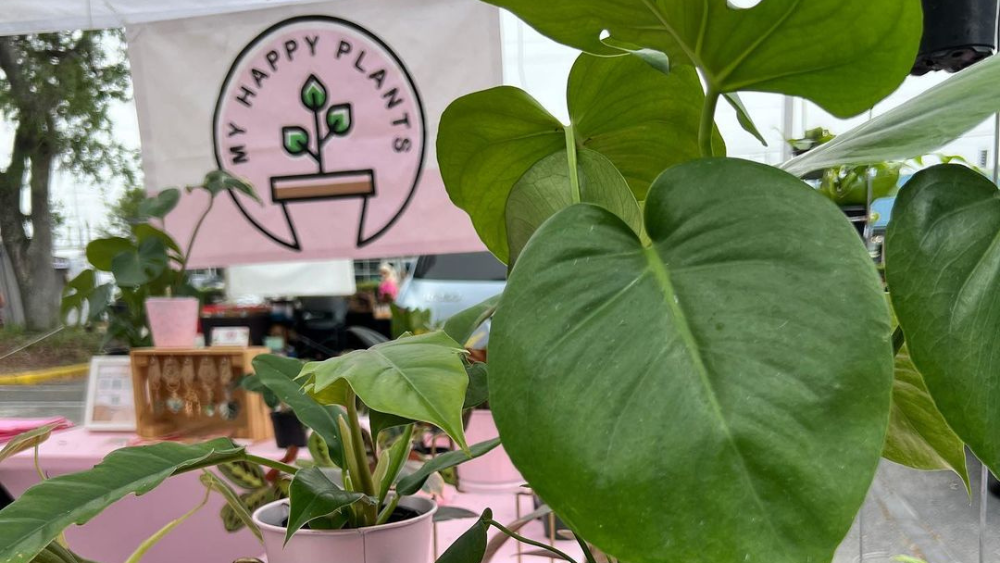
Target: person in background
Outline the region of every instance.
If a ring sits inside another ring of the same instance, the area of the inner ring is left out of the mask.
[[[379,302],[386,303],[394,302],[398,294],[399,288],[399,281],[397,272],[389,263],[383,263],[380,267],[381,282],[378,287],[378,298]]]
[[[4,328],[4,310],[6,303],[4,295],[0,290],[0,328]]]

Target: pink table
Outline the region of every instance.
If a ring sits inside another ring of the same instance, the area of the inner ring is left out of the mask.
[[[146,495],[126,497],[82,527],[72,527],[65,532],[70,546],[83,557],[102,563],[122,563],[140,543],[170,521],[190,510],[203,498],[204,490],[195,472],[171,478]],[[180,561],[203,563],[227,563],[241,557],[257,557],[264,551],[253,535],[246,530],[236,533],[226,533],[218,514],[225,502],[214,492],[207,505],[171,533],[146,554],[143,563],[176,563]],[[39,450],[42,469],[51,477],[89,469],[114,449],[128,445],[136,437],[131,433],[92,432],[79,427],[55,433]],[[517,496],[510,494],[462,494],[449,487],[440,503],[464,508],[478,513],[487,507],[493,508],[495,520],[505,523],[515,519]],[[39,480],[33,465],[33,453],[29,450],[0,463],[0,483],[16,498]],[[470,520],[456,520],[437,524],[438,545],[441,553],[472,524]],[[250,446],[254,454],[279,459],[283,452],[269,442]],[[542,523],[534,522],[522,530],[523,535],[544,542]],[[506,563],[515,559],[515,541],[510,541],[494,561]],[[559,541],[557,546],[574,557],[580,552],[574,541]],[[534,509],[527,497],[521,497],[523,515]],[[525,561],[545,561],[526,557]]]

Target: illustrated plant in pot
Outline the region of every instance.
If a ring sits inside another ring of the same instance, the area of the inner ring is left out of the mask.
[[[713,119],[722,99],[734,106],[745,130],[758,133],[737,94],[751,90],[803,97],[841,118],[863,113],[898,88],[915,62],[923,28],[920,0],[765,0],[743,8],[723,0],[490,0],[550,38],[584,52],[571,69],[567,90],[569,125],[558,121],[525,92],[507,85],[463,96],[444,111],[437,139],[438,162],[451,200],[468,213],[483,243],[512,269],[492,322],[488,364],[491,409],[507,452],[525,479],[584,543],[629,563],[829,562],[861,507],[881,457],[921,469],[951,469],[967,481],[964,444],[995,472],[1000,470],[1000,414],[992,391],[1000,387],[1000,300],[1000,207],[997,187],[964,166],[936,165],[915,175],[900,192],[887,237],[886,276],[899,328],[892,318],[883,286],[865,246],[836,205],[799,178],[818,170],[904,160],[935,151],[999,110],[1000,58],[980,62],[908,102],[778,167],[729,158]],[[480,560],[492,517],[487,514],[441,558],[449,563]]]
[[[424,563],[430,560],[431,520],[437,507],[431,499],[416,495],[430,475],[491,451],[500,440],[467,446],[460,422],[469,384],[464,350],[442,331],[406,337],[321,362],[301,364],[298,360],[267,355],[254,358],[253,367],[262,384],[291,409],[326,444],[327,462],[301,468],[250,454],[227,437],[196,444],[165,443],[119,449],[91,470],[53,478],[33,487],[0,512],[0,561],[19,563],[30,561],[70,524],[82,524],[125,495],[146,493],[170,476],[240,461],[273,469],[291,476],[287,499],[264,505],[251,516],[228,484],[214,485],[249,526],[260,534],[270,563],[303,562],[335,556],[338,563],[362,563],[380,561]],[[412,446],[409,437],[415,422],[433,424],[448,434],[461,449],[434,457],[405,476],[402,469]],[[369,450],[357,410],[362,403],[369,409],[373,451]],[[402,427],[400,438],[379,448],[378,436],[387,429]],[[248,546],[248,555],[256,555],[253,546]]]
[[[184,250],[169,234],[151,224],[151,220],[161,220],[175,208],[181,197],[181,190],[174,188],[166,189],[141,204],[140,211],[148,220],[132,224],[130,237],[111,237],[94,240],[87,245],[86,256],[92,266],[67,283],[62,300],[63,317],[76,310],[80,322],[97,322],[106,314],[108,318],[107,342],[117,340],[131,347],[155,345],[163,347],[189,347],[193,345],[197,329],[199,302],[196,290],[189,284],[186,270],[193,246],[217,196],[230,190],[235,190],[257,199],[253,186],[218,169],[207,174],[201,185],[186,187],[188,193],[204,190],[209,196],[207,206],[200,216]],[[98,284],[99,271],[113,274],[114,283]],[[85,320],[83,315],[85,308],[88,312]]]

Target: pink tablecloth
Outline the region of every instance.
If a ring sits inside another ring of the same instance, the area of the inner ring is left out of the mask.
[[[170,521],[188,511],[203,498],[204,490],[195,472],[172,478],[142,497],[128,496],[82,527],[71,527],[66,534],[70,546],[82,556],[101,563],[122,563],[140,543]],[[226,533],[218,514],[225,502],[214,493],[208,505],[179,527],[147,553],[142,563],[228,563],[239,557],[259,557],[263,550],[253,535],[245,530],[237,533]],[[130,433],[92,432],[80,427],[56,432],[39,450],[43,471],[52,476],[89,469],[113,450],[133,443],[136,437]],[[492,507],[496,521],[507,522],[514,520],[517,500],[521,501],[521,514],[532,511],[530,497],[511,495],[460,494],[449,488],[442,503],[467,509],[478,513],[487,507]],[[32,451],[26,451],[0,464],[0,482],[15,498],[39,481],[34,469]],[[437,524],[437,545],[441,553],[472,523],[468,520],[455,520]],[[269,442],[250,446],[254,454],[279,459],[283,452]],[[515,560],[515,542],[510,541],[494,561],[501,563]],[[541,522],[533,522],[521,532],[537,540],[544,540]],[[580,552],[574,541],[559,541],[558,546],[573,556]],[[525,562],[545,560],[526,557]]]

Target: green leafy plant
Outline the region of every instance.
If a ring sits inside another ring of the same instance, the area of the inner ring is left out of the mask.
[[[116,450],[91,470],[50,479],[30,489],[0,512],[0,561],[26,562],[43,550],[69,525],[84,523],[127,494],[144,494],[172,475],[218,467],[225,479],[203,471],[201,482],[227,499],[228,526],[251,525],[249,515],[254,494],[272,495],[274,488],[262,482],[260,466],[282,473],[291,505],[286,539],[305,526],[315,529],[361,528],[386,523],[402,498],[418,492],[432,475],[490,451],[499,444],[499,439],[467,446],[460,420],[469,384],[464,350],[442,331],[397,339],[326,361],[303,364],[297,360],[275,356],[258,356],[253,363],[258,380],[318,436],[313,442],[315,464],[301,468],[253,455],[225,437],[197,444],[164,443]],[[462,449],[439,455],[409,471],[403,470],[411,448],[410,435],[416,422],[432,424],[446,432]],[[357,411],[362,404],[370,410],[372,435],[366,436]],[[380,447],[379,433],[402,426],[401,437]],[[242,496],[228,482],[246,491]]]
[[[151,223],[155,220],[161,220],[175,208],[181,198],[181,190],[170,187],[141,202],[138,207],[139,220],[130,225],[130,236],[114,236],[95,240],[87,245],[86,255],[91,268],[83,271],[67,283],[62,296],[61,313],[64,319],[72,312],[76,313],[79,324],[93,323],[107,317],[108,323],[105,344],[113,340],[121,341],[131,347],[147,346],[151,344],[144,305],[147,298],[162,296],[197,296],[197,290],[188,283],[186,268],[196,239],[219,194],[234,190],[260,201],[251,185],[220,170],[208,173],[201,185],[187,187],[186,191],[204,190],[209,196],[208,203],[197,222],[185,250],[168,234]],[[114,282],[99,283],[100,272],[111,273]]]
[[[807,152],[776,168],[724,157],[713,121],[720,98],[732,103],[745,130],[757,132],[737,94],[751,90],[804,97],[837,116],[852,116],[870,108],[898,87],[913,65],[923,27],[919,0],[766,0],[743,10],[724,0],[486,0],[508,10],[549,38],[583,51],[569,78],[570,125],[561,124],[517,88],[501,87],[461,97],[444,112],[436,146],[443,179],[453,201],[467,212],[486,246],[512,270],[493,317],[488,371],[489,401],[507,451],[525,479],[585,544],[631,563],[749,561],[785,562],[828,561],[852,524],[882,457],[919,469],[951,469],[968,481],[962,450],[966,444],[995,472],[1000,470],[1000,413],[989,406],[1000,383],[1000,302],[993,297],[1000,282],[1000,210],[996,185],[967,167],[943,164],[918,173],[900,193],[888,232],[886,271],[897,327],[866,246],[831,200],[855,197],[858,183],[875,168],[882,188],[895,189],[898,163],[932,153],[1000,109],[995,93],[1000,59],[982,62],[858,128],[828,140],[817,130]],[[442,558],[450,563],[480,561],[490,517],[486,515]],[[828,198],[799,178],[832,169]],[[781,230],[766,219],[782,216]]]

